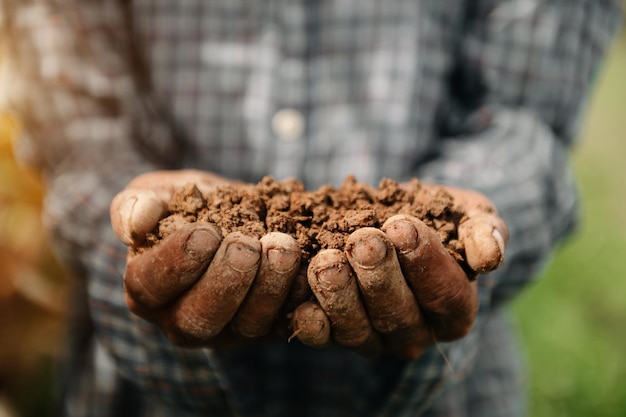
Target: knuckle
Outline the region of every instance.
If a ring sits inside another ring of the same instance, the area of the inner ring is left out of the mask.
[[[130,270],[125,276],[124,281],[125,292],[134,300],[137,306],[153,308],[160,307],[163,303],[163,301],[149,290],[142,282],[142,276]]]
[[[137,302],[134,297],[127,293],[126,298],[126,304],[129,310],[130,311],[134,314],[141,317],[144,310],[145,309],[141,308]]]

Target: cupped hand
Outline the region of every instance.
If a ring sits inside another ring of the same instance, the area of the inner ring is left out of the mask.
[[[300,266],[300,250],[295,240],[286,234],[270,233],[259,239],[236,232],[223,236],[215,225],[204,223],[190,223],[175,231],[157,245],[145,251],[137,251],[148,232],[152,231],[166,212],[167,204],[175,190],[192,181],[204,194],[228,180],[212,174],[196,171],[158,171],[138,177],[115,197],[111,205],[111,217],[113,228],[120,240],[129,246],[127,265],[124,277],[125,298],[130,310],[141,317],[158,325],[172,342],[185,347],[215,347],[254,344],[273,337],[274,323]]]
[[[478,313],[478,293],[475,275],[492,271],[502,263],[508,235],[506,226],[489,200],[481,194],[471,191],[445,187],[465,213],[458,226],[458,237],[465,248],[467,268],[463,269],[445,248],[436,232],[416,217],[404,215],[390,217],[380,229],[365,228],[355,231],[348,239],[345,250],[323,250],[312,259],[308,271],[308,279],[317,301],[300,306],[294,314],[294,328],[299,339],[312,346],[323,347],[335,343],[368,356],[377,356],[383,352],[409,359],[417,358],[432,344],[438,341],[451,341],[465,336],[471,329]]]

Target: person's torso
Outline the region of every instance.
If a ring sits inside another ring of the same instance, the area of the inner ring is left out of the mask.
[[[412,176],[415,168],[429,153],[434,137],[436,112],[445,96],[445,82],[452,60],[453,44],[461,13],[457,3],[402,0],[382,2],[373,0],[303,1],[262,1],[256,2],[189,0],[175,2],[135,0],[134,7],[138,31],[152,75],[152,83],[187,145],[184,165],[217,172],[230,177],[253,182],[268,174],[278,179],[294,176],[312,188],[327,183],[338,184],[350,173],[360,180],[376,184],[382,176],[400,180]]]

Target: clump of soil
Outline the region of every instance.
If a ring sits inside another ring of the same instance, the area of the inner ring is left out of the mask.
[[[167,216],[161,220],[157,229],[146,239],[146,247],[152,247],[186,222],[211,222],[220,227],[224,235],[236,231],[259,237],[274,231],[290,234],[296,239],[302,250],[302,259],[306,262],[321,249],[331,248],[342,249],[349,234],[362,227],[380,227],[388,217],[398,214],[406,214],[416,216],[435,230],[450,253],[465,267],[463,247],[457,239],[457,225],[463,214],[462,209],[453,205],[453,197],[441,187],[434,192],[422,186],[418,180],[413,180],[408,187],[401,187],[398,182],[384,178],[377,188],[357,181],[350,175],[339,188],[324,186],[315,191],[305,191],[303,184],[295,180],[277,181],[267,176],[259,184],[234,184],[219,187],[205,197],[194,184],[187,184],[175,194],[169,204]]]

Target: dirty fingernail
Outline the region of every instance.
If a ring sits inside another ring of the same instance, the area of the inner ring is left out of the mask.
[[[318,284],[326,290],[335,291],[344,288],[350,281],[350,268],[346,265],[338,265],[330,267],[321,270],[316,273]]]
[[[298,254],[290,250],[283,249],[279,248],[269,249],[267,252],[267,258],[270,266],[273,271],[280,273],[286,273],[292,271],[296,266],[298,262],[299,258]]]
[[[129,244],[133,244],[144,239],[146,233],[150,232],[157,224],[163,214],[165,209],[161,201],[155,193],[151,191],[142,190],[134,192],[127,197],[120,206],[119,212],[120,220],[120,225],[125,243]]]
[[[119,219],[119,223],[121,230],[122,234],[121,239],[125,244],[129,245],[133,243],[132,232],[132,225],[133,221],[132,219],[134,208],[134,206],[137,201],[137,197],[129,197],[121,204],[118,213]]]
[[[494,228],[492,232],[492,236],[493,236],[498,246],[500,253],[500,258],[503,258],[505,250],[505,246],[504,239],[502,234],[498,229]]]
[[[260,258],[260,255],[258,250],[240,242],[233,242],[227,247],[225,255],[227,262],[231,268],[239,272],[247,272],[257,267],[258,262]]]
[[[400,252],[407,253],[414,251],[418,245],[418,233],[416,227],[411,222],[402,220],[394,222],[387,226],[385,232],[392,240],[395,246]]]
[[[377,236],[373,236],[366,239],[361,239],[355,242],[348,250],[354,262],[362,268],[367,269],[374,268],[384,261],[387,255],[388,246],[383,239]]]
[[[187,254],[193,257],[199,257],[211,250],[219,246],[221,238],[216,233],[208,229],[200,229],[202,230],[197,230],[191,233],[187,240],[184,248]]]

